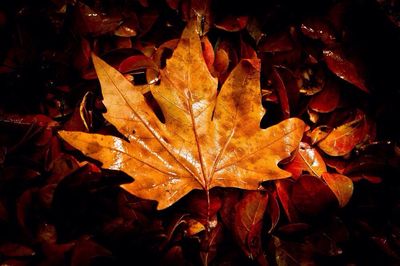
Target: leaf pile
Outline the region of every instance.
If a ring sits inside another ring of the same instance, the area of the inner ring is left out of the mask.
[[[390,67],[400,60],[398,27],[393,4],[383,1],[363,3],[359,1],[293,1],[247,2],[183,0],[85,1],[48,0],[37,2],[20,0],[0,2],[0,87],[0,263],[7,265],[125,265],[144,262],[150,265],[205,265],[398,264],[400,260],[399,179],[399,89],[396,70]]]

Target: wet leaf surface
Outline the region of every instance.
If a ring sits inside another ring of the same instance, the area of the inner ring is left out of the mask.
[[[241,2],[230,1],[166,0],[101,1],[83,0],[16,1],[2,0],[0,7],[0,265],[191,265],[400,265],[400,181],[400,133],[398,64],[400,57],[398,6],[394,1],[263,1]],[[86,156],[58,136],[59,130],[79,132],[110,139],[114,148],[120,143],[131,150],[128,154],[165,171],[133,163],[117,152],[108,157],[99,152],[97,157]],[[305,124],[294,142],[279,133],[295,124]],[[182,195],[173,200],[162,201],[175,193]],[[244,154],[249,154],[247,162],[229,164],[243,159]],[[157,143],[157,139],[162,141],[174,157]],[[120,186],[134,188],[134,196]],[[212,175],[213,161],[218,169]],[[162,188],[155,195],[153,186]],[[171,177],[160,182],[160,176]],[[184,29],[189,23],[192,30]]]
[[[259,102],[260,90],[258,86],[259,64],[257,60],[246,60],[239,63],[225,82],[217,99],[215,89],[216,81],[209,73],[203,58],[199,38],[192,25],[184,30],[182,37],[166,67],[161,73],[161,84],[149,88],[160,106],[166,121],[165,125],[160,122],[144,101],[140,87],[136,88],[114,69],[97,57],[93,56],[94,63],[101,83],[108,111],[105,116],[130,142],[111,136],[63,131],[59,133],[61,137],[73,146],[83,151],[84,154],[102,162],[104,168],[123,171],[134,178],[135,182],[122,186],[128,191],[137,196],[158,201],[160,210],[168,207],[194,189],[202,189],[206,191],[214,187],[234,187],[255,190],[263,180],[286,178],[289,174],[277,167],[277,163],[288,156],[296,147],[303,133],[304,123],[298,119],[285,120],[279,124],[264,130],[258,128],[263,112]],[[186,72],[183,77],[178,73],[178,69]],[[247,127],[241,127],[245,120]]]

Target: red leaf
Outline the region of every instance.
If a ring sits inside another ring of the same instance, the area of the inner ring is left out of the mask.
[[[262,52],[268,52],[272,53],[277,52],[284,52],[289,51],[294,49],[294,46],[293,41],[289,33],[287,32],[267,36],[262,44],[259,45],[258,50]]]
[[[352,151],[355,146],[363,141],[367,133],[365,118],[363,114],[358,114],[356,118],[353,120],[333,129],[324,139],[318,142],[318,146],[327,154],[331,156],[342,156],[347,154]]]
[[[275,180],[277,194],[285,212],[288,218],[288,220],[292,222],[297,220],[298,219],[298,215],[296,209],[295,209],[290,196],[292,190],[293,182],[290,180],[277,180],[276,182]]]
[[[307,173],[319,177],[325,172],[327,171],[325,163],[322,157],[315,148],[310,147],[307,143],[301,141],[299,148],[291,162],[285,165],[284,169],[288,171],[292,174],[295,179],[299,178],[302,174]]]
[[[77,243],[73,251],[71,259],[71,266],[77,266],[92,265],[95,258],[102,257],[107,257],[111,256],[111,252],[95,242],[89,239],[82,238],[78,243]]]
[[[222,205],[222,202],[219,196],[212,190],[209,193],[209,208],[206,207],[208,206],[206,193],[203,191],[195,191],[191,193],[187,203],[187,211],[196,217],[200,218],[200,220],[207,221],[207,219],[213,217],[218,212]]]
[[[340,88],[336,81],[330,80],[328,80],[325,85],[322,91],[313,96],[309,104],[309,108],[310,108],[315,111],[321,113],[327,113],[331,112],[336,109],[340,101]]]
[[[324,50],[323,53],[325,61],[329,69],[336,75],[340,78],[352,84],[360,89],[365,92],[370,93],[366,86],[364,78],[358,71],[358,70],[353,62],[343,56],[343,54],[338,50]]]
[[[328,22],[318,18],[310,18],[306,20],[301,24],[301,30],[304,35],[312,39],[317,39],[328,45],[334,44],[336,42],[336,38],[332,29]]]
[[[223,199],[223,203],[220,211],[220,215],[225,227],[229,229],[230,230],[232,230],[234,222],[235,212],[233,211],[235,208],[235,204],[239,201],[240,195],[239,190],[235,189],[226,189],[224,192]]]
[[[271,75],[272,85],[275,90],[276,90],[277,94],[278,95],[282,113],[282,119],[286,119],[290,117],[290,109],[289,102],[285,85],[283,81],[275,67],[274,67],[272,71],[272,77]]]
[[[245,28],[247,24],[248,20],[248,16],[241,16],[237,17],[233,16],[226,16],[222,21],[218,22],[215,23],[215,27],[229,32],[234,32],[239,31]]]
[[[261,251],[261,232],[264,214],[266,210],[268,202],[268,195],[257,191],[247,191],[244,196],[237,204],[235,208],[236,212],[234,220],[234,233],[237,239],[238,243],[247,256],[251,258],[256,258]]]
[[[140,69],[146,69],[148,68],[153,69],[158,72],[158,67],[154,61],[150,58],[146,56],[142,55],[134,55],[129,57],[128,57],[122,61],[119,65],[118,70],[123,73],[127,73],[134,72]]]
[[[293,185],[291,196],[293,203],[297,210],[304,214],[309,215],[317,215],[326,210],[335,202],[335,195],[331,191],[329,187],[320,179],[316,177],[308,175],[304,175],[299,178]]]
[[[109,17],[102,14],[94,10],[90,6],[86,5],[79,1],[75,8],[76,12],[76,20],[77,24],[76,27],[78,31],[84,34],[90,34],[96,36],[103,35],[109,33],[114,32],[121,22],[122,18],[117,16],[115,17]]]
[[[292,72],[288,69],[284,67],[278,67],[274,66],[272,70],[271,76],[272,86],[276,91],[279,97],[279,100],[284,119],[289,118],[293,110],[297,105],[299,97],[299,89],[296,81],[294,77]]]
[[[349,201],[352,195],[353,191],[353,183],[349,177],[340,174],[330,173],[323,173],[322,177],[328,185],[329,187],[335,195],[339,203],[339,207],[344,207]]]
[[[136,36],[138,31],[139,25],[137,17],[135,13],[131,12],[130,11],[129,17],[123,20],[125,21],[116,29],[114,33],[116,36],[123,37],[132,37]]]
[[[314,129],[308,134],[311,140],[311,144],[314,145],[318,143],[327,137],[329,133],[330,133],[332,129],[327,126],[319,126]]]
[[[258,58],[256,52],[251,45],[244,41],[242,37],[240,40],[240,55],[241,59],[256,59]]]
[[[181,265],[185,265],[186,260],[185,259],[182,247],[180,246],[173,246],[167,251],[162,260],[162,265],[169,266]]]
[[[201,43],[203,52],[203,56],[209,71],[212,71],[212,66],[214,63],[215,59],[215,55],[213,47],[207,36],[203,36],[201,39]]]
[[[7,257],[24,257],[33,256],[35,255],[35,251],[31,249],[32,248],[20,244],[14,243],[8,243],[0,246],[0,254]]]
[[[222,227],[219,223],[214,229],[210,232],[208,237],[203,239],[203,241],[201,244],[201,249],[200,254],[203,264],[204,265],[208,265],[212,264],[210,262],[214,259],[217,254],[217,247],[219,243],[223,240]]]
[[[280,217],[280,209],[276,193],[272,193],[274,194],[269,194],[268,200],[267,213],[269,216],[271,221],[271,225],[268,231],[268,233],[271,233],[275,228],[279,221]]]

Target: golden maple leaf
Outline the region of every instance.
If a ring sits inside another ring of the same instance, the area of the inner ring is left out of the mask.
[[[259,80],[260,61],[256,59],[242,60],[234,69],[223,85],[217,97],[217,80],[211,76],[202,55],[201,43],[193,23],[189,23],[183,32],[178,45],[173,54],[160,74],[160,85],[148,85],[152,94],[160,106],[165,118],[165,123],[161,123],[141,94],[143,87],[133,85],[117,71],[96,56],[92,57],[101,86],[107,112],[104,117],[110,122],[126,137],[128,141],[114,136],[65,131],[60,131],[59,135],[70,144],[88,156],[101,162],[103,168],[123,171],[135,179],[132,183],[121,186],[137,197],[158,201],[158,209],[165,209],[194,189],[202,189],[207,192],[214,187],[234,187],[249,190],[257,190],[263,181],[286,178],[291,174],[279,168],[277,164],[298,147],[304,130],[304,122],[296,118],[291,118],[266,129],[260,129],[259,124],[264,112],[261,103]]]

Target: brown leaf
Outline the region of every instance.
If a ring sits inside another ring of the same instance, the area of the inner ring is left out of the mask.
[[[325,172],[327,171],[325,163],[322,157],[315,148],[313,148],[306,143],[301,141],[299,148],[291,162],[285,165],[284,169],[292,173],[293,177],[296,178],[300,177],[305,172],[312,175],[319,177]]]
[[[250,190],[257,190],[263,181],[286,178],[291,175],[278,167],[278,163],[289,156],[297,147],[304,131],[304,122],[296,118],[289,119],[266,129],[260,129],[259,124],[264,113],[261,103],[259,83],[259,72],[260,64],[258,60],[244,60],[239,63],[224,83],[217,97],[217,80],[211,76],[204,61],[199,37],[196,32],[194,23],[190,23],[183,33],[180,41],[166,67],[160,72],[161,80],[160,85],[149,85],[151,92],[161,108],[165,119],[165,124],[160,122],[141,94],[142,86],[134,86],[117,71],[95,56],[92,56],[103,91],[104,103],[108,111],[104,117],[114,125],[127,140],[112,136],[75,132],[59,131],[60,136],[73,146],[81,150],[84,154],[102,162],[104,168],[123,171],[135,179],[133,183],[122,185],[124,189],[139,197],[158,201],[158,209],[165,209],[194,189],[201,189],[208,191],[214,187],[234,187]]]
[[[329,187],[335,195],[339,203],[339,207],[344,207],[349,201],[353,193],[353,183],[351,179],[346,176],[339,174],[331,173],[327,173],[327,172],[322,174],[322,177],[328,185]]]
[[[268,200],[268,194],[254,191],[246,192],[245,196],[238,202],[235,209],[236,211],[234,219],[234,233],[237,239],[240,246],[247,256],[252,258],[256,258],[261,251],[261,232],[263,221],[264,214],[267,208]]]

